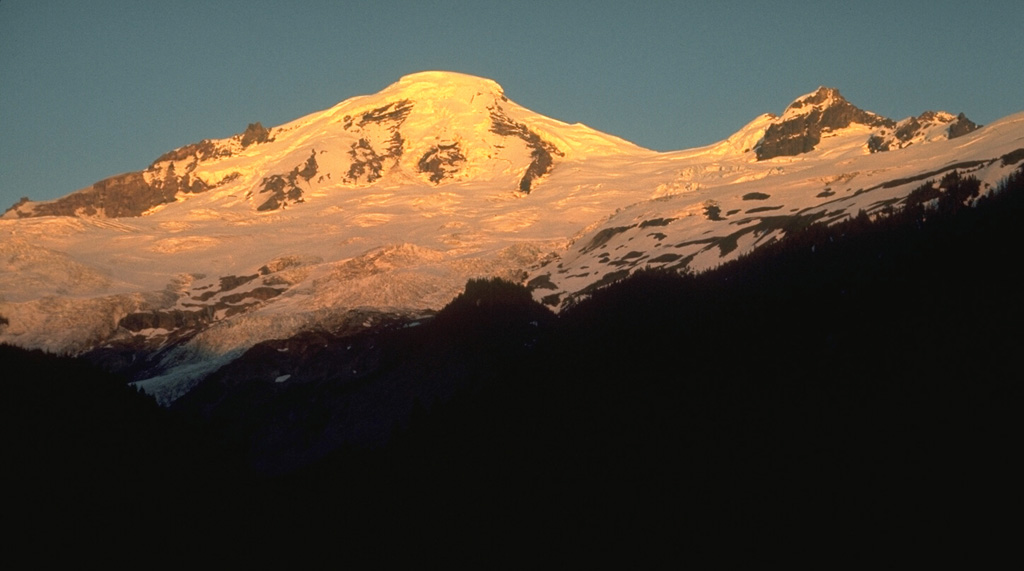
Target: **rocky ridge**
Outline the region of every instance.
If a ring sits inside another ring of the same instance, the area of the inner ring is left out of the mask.
[[[815,91],[798,99],[787,107],[782,116],[775,118],[765,130],[762,138],[753,149],[759,161],[784,156],[794,156],[812,151],[818,146],[822,138],[853,125],[869,128],[871,132],[864,143],[871,152],[902,148],[911,144],[928,140],[951,139],[967,134],[979,127],[960,113],[957,117],[945,112],[928,111],[917,117],[911,117],[898,122],[858,108],[845,99],[836,88],[820,87]]]

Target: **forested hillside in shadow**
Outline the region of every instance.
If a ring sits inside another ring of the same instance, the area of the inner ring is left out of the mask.
[[[127,527],[189,521],[189,533],[275,533],[284,538],[329,536],[344,543],[343,528],[400,537],[492,539],[508,532],[562,545],[613,537],[684,548],[710,538],[816,539],[865,534],[868,542],[904,543],[935,532],[952,533],[966,523],[998,534],[993,522],[1008,509],[1020,432],[1017,360],[1022,314],[1017,272],[1024,207],[1024,168],[981,199],[976,179],[959,173],[921,186],[904,209],[827,226],[813,225],[715,270],[695,276],[648,271],[602,289],[557,317],[533,301],[526,288],[495,280],[471,281],[463,294],[429,321],[350,338],[317,337],[317,378],[296,386],[246,384],[222,370],[171,412],[71,361],[3,348],[5,437],[15,473],[38,498],[70,480],[88,482],[26,514],[60,512],[72,521],[85,520],[98,501],[123,510]],[[361,374],[354,377],[342,347],[359,349]],[[249,368],[279,353],[256,347]],[[340,429],[374,431],[379,438],[351,438]],[[394,421],[383,429],[372,420],[383,416]],[[288,470],[266,470],[281,458]]]
[[[981,198],[973,209],[957,206],[978,196],[978,180],[955,174],[921,187],[907,208],[872,220],[865,216],[832,227],[812,226],[715,271],[691,277],[648,271],[608,287],[561,315],[554,326],[525,341],[501,329],[437,331],[438,337],[486,346],[516,345],[518,354],[479,372],[480,382],[415,420],[387,451],[381,472],[394,476],[387,495],[401,506],[427,504],[419,513],[435,514],[451,506],[451,493],[480,520],[495,512],[525,520],[555,534],[570,528],[584,536],[643,530],[641,534],[681,533],[697,539],[724,529],[767,537],[851,527],[896,542],[943,525],[959,530],[964,520],[983,528],[1005,509],[1019,420],[1016,364],[1022,315],[1015,254],[1024,244],[1017,225],[1024,212],[1024,177],[1019,170],[991,197]],[[488,322],[467,304],[453,322]]]

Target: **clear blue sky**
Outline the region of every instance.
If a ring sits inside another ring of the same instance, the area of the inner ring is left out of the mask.
[[[898,119],[932,109],[962,112],[982,124],[1024,109],[1024,0],[815,2],[586,1],[333,1],[191,0],[131,1],[0,0],[0,211],[24,196],[38,200],[58,197],[111,175],[144,168],[163,152],[201,139],[229,137],[257,120],[270,127],[328,107],[352,96],[376,92],[408,73],[434,69],[457,71],[495,79],[509,98],[537,112],[568,122],[580,122],[659,151],[695,147],[721,140],[762,112],[781,112],[791,100],[822,85],[835,86],[857,106]]]

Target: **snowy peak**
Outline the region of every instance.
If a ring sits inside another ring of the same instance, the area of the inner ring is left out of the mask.
[[[529,193],[536,178],[547,174],[553,166],[554,157],[562,157],[566,154],[530,126],[533,114],[509,102],[498,84],[490,80],[449,72],[423,72],[404,77],[372,98],[373,103],[384,106],[360,114],[344,116],[343,129],[359,134],[360,138],[348,153],[354,160],[345,181],[355,184],[368,184],[386,176],[430,183],[435,185],[468,180],[498,180],[513,175],[519,180],[514,188]]]
[[[341,151],[351,159],[343,178],[346,183],[359,186],[380,182],[442,185],[455,182],[492,181],[499,187],[529,193],[562,159],[575,160],[595,156],[652,153],[619,138],[599,132],[582,125],[569,125],[526,109],[509,100],[501,86],[492,80],[454,72],[426,71],[405,76],[375,95],[354,98],[341,103],[323,115],[329,124],[323,127],[341,142]],[[336,132],[339,121],[343,132]]]
[[[472,103],[478,95],[486,99],[507,101],[502,87],[495,81],[488,79],[461,73],[444,71],[424,71],[403,76],[398,81],[379,92],[378,96],[403,99],[413,99],[419,101],[436,101],[453,100],[455,105]]]
[[[243,132],[223,140],[205,140],[165,153],[145,170],[112,177],[52,202],[22,201],[4,214],[8,218],[55,215],[72,216],[132,217],[149,213],[156,208],[192,200],[193,195],[215,196],[204,207],[237,207],[242,196],[250,212],[268,212],[299,205],[315,197],[373,185],[415,186],[487,181],[495,188],[529,194],[562,162],[596,156],[654,153],[582,125],[570,125],[540,115],[509,101],[500,85],[491,80],[453,72],[428,71],[405,76],[376,94],[351,98],[328,109],[270,129],[253,122]]]

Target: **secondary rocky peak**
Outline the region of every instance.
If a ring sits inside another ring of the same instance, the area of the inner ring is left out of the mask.
[[[783,156],[794,156],[817,149],[823,136],[843,134],[842,130],[855,126],[861,128],[849,131],[850,135],[864,137],[864,127],[870,132],[865,139],[860,138],[864,151],[870,153],[900,149],[914,144],[955,138],[976,130],[979,126],[962,114],[956,115],[942,111],[927,111],[918,116],[897,121],[860,109],[844,98],[836,88],[821,86],[813,92],[798,98],[788,106],[781,116],[773,119],[763,132],[763,136],[754,148],[758,161]]]
[[[755,148],[757,159],[763,160],[781,156],[794,156],[814,150],[819,144],[823,134],[840,130],[855,124],[878,128],[896,128],[896,123],[892,120],[858,108],[845,99],[837,89],[823,86],[811,93],[799,98],[788,106],[782,116],[775,120],[766,130],[764,136]]]

